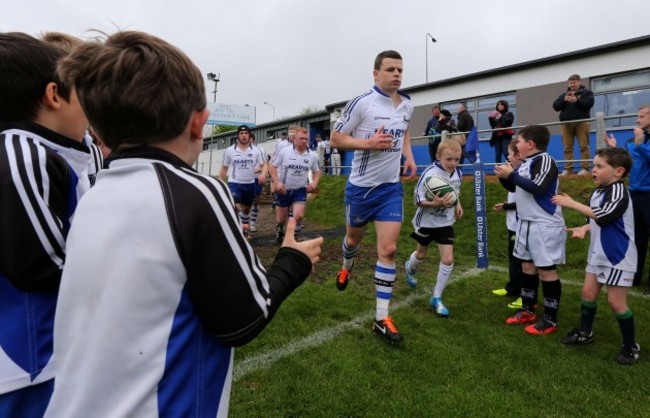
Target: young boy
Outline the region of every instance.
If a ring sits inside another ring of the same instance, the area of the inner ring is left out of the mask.
[[[55,390],[45,416],[53,417],[114,416],[227,416],[235,346],[243,345],[258,335],[274,316],[283,300],[305,280],[319,256],[322,238],[296,243],[289,233],[272,266],[266,272],[242,233],[232,198],[224,182],[197,173],[191,168],[202,149],[202,128],[208,116],[203,75],[184,53],[161,39],[140,32],[118,32],[101,43],[82,44],[60,67],[67,84],[74,87],[97,135],[115,152],[108,170],[100,171],[95,187],[82,199],[70,232],[55,324],[55,357],[58,369]]]
[[[493,294],[500,296],[513,296],[517,299],[507,305],[509,308],[518,309],[522,307],[521,292],[521,260],[514,256],[514,246],[516,238],[517,220],[518,219],[514,192],[508,192],[507,198],[507,202],[498,203],[494,205],[494,211],[506,211],[506,222],[508,241],[509,280],[503,288],[493,290]],[[523,162],[517,150],[517,140],[514,139],[509,142],[508,149],[507,160],[514,169],[517,169]]]
[[[627,304],[627,291],[633,284],[637,260],[637,250],[634,244],[634,217],[630,196],[622,180],[628,173],[632,165],[632,160],[627,150],[620,148],[598,149],[594,159],[592,174],[597,187],[591,195],[589,206],[577,202],[567,195],[557,195],[552,200],[555,204],[575,210],[589,218],[589,223],[581,227],[569,228],[573,238],[583,239],[588,231],[591,236],[581,304],[581,329],[574,329],[560,341],[568,345],[584,345],[593,342],[593,322],[595,317],[598,295],[603,285],[607,285],[607,299],[618,321],[623,341],[622,349],[616,359],[619,364],[627,365],[635,363],[639,359],[640,347],[635,338],[634,317]]]
[[[533,335],[547,335],[557,330],[557,316],[561,295],[561,283],[557,274],[556,265],[565,263],[565,246],[566,236],[564,220],[560,208],[551,201],[552,197],[557,194],[558,184],[558,170],[555,161],[546,151],[550,138],[550,133],[546,127],[538,125],[530,125],[519,130],[517,149],[524,162],[515,170],[509,165],[499,165],[495,167],[495,172],[509,191],[514,191],[519,219],[514,252],[515,256],[522,260],[521,293],[523,307],[505,321],[508,325],[531,324],[524,328],[526,333]],[[544,298],[544,316],[538,322],[535,313],[539,278],[541,278]]]
[[[434,241],[438,244],[440,259],[439,269],[433,294],[429,302],[430,307],[434,309],[439,317],[449,317],[449,312],[442,300],[442,294],[452,273],[454,260],[453,255],[454,234],[453,223],[464,214],[459,200],[453,204],[453,194],[447,194],[441,197],[435,195],[432,201],[426,200],[426,179],[432,176],[438,176],[449,180],[459,195],[462,178],[461,172],[458,166],[462,153],[461,145],[456,140],[446,140],[439,145],[437,150],[436,161],[425,169],[418,182],[414,192],[415,202],[418,207],[412,222],[415,229],[411,236],[417,243],[416,249],[405,264],[407,284],[414,289],[418,283],[415,277],[418,265],[426,258],[429,244]]]
[[[56,63],[67,54],[64,50],[23,33],[0,33],[0,176],[0,417],[42,417],[52,392],[55,370],[52,354],[53,323],[61,274],[66,255],[65,248],[66,238],[79,199],[90,187],[88,175],[90,152],[82,142],[87,122],[76,95],[56,74]]]

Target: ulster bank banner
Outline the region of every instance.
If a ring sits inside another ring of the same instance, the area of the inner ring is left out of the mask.
[[[207,123],[213,125],[228,125],[233,126],[246,125],[250,127],[254,127],[256,123],[256,108],[253,106],[219,103],[208,103],[208,108],[210,112]]]

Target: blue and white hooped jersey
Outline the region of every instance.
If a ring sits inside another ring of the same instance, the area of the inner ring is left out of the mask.
[[[309,182],[308,176],[310,171],[313,173],[319,172],[318,157],[308,149],[302,154],[298,153],[294,147],[284,147],[274,158],[272,162],[273,166],[277,168],[278,176],[280,180],[284,185],[287,190],[295,190],[307,186]]]
[[[249,184],[254,183],[256,177],[255,168],[265,162],[260,152],[256,151],[256,147],[250,146],[244,151],[240,150],[235,143],[234,145],[225,150],[223,161],[223,165],[230,168],[228,179],[228,182],[244,184]]]
[[[414,228],[439,228],[455,224],[455,207],[445,208],[424,207],[418,206],[412,222]],[[420,178],[414,190],[414,198],[416,206],[420,202],[426,200],[426,191],[425,184],[427,178],[434,176],[442,177],[449,181],[460,196],[460,188],[462,180],[462,173],[458,168],[451,173],[444,170],[440,164],[436,161],[425,169]]]
[[[590,206],[596,218],[589,220],[590,228],[590,242],[588,258],[588,263],[597,266],[606,266],[629,272],[636,272],[638,255],[634,240],[634,219],[633,208],[629,193],[623,182],[616,182],[607,186],[597,188],[592,194],[590,200]]]
[[[349,180],[351,184],[361,187],[372,187],[385,183],[395,183],[399,181],[401,157],[404,144],[404,139],[409,127],[413,110],[413,106],[409,97],[401,93],[402,102],[395,108],[390,97],[374,86],[372,90],[349,101],[334,126],[335,131],[344,133],[356,138],[371,138],[383,124],[385,133],[390,133],[394,136],[393,146],[389,149],[379,151],[361,150],[355,150]]]

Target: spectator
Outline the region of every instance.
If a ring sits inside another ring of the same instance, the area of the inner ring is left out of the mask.
[[[568,78],[568,87],[566,91],[558,96],[558,97],[553,103],[554,110],[559,111],[559,118],[561,122],[566,122],[561,125],[564,150],[564,158],[566,161],[561,176],[572,174],[574,156],[574,137],[577,137],[578,143],[580,149],[581,169],[577,175],[590,175],[589,166],[590,153],[589,136],[590,125],[589,121],[575,122],[571,122],[573,121],[590,118],[590,110],[594,104],[594,98],[593,93],[582,85],[580,75],[574,74]]]
[[[435,129],[438,133],[442,134],[442,132],[446,131],[450,133],[454,132],[458,132],[458,129],[450,111],[443,109],[440,113]]]
[[[457,127],[459,132],[463,132],[465,135],[465,139],[469,132],[475,125],[474,120],[467,110],[465,104],[461,103],[458,107],[457,112]],[[466,157],[471,163],[475,163],[475,157],[468,156],[465,151],[465,141],[461,141],[462,151],[461,164],[464,163]]]
[[[428,121],[422,136],[429,136],[428,141],[428,149],[430,158],[432,164],[436,159],[438,145],[440,144],[441,138],[439,131],[436,130],[436,126],[440,115],[440,107],[436,104],[432,109],[432,118]]]
[[[495,163],[500,164],[502,160],[501,157],[508,158],[508,147],[511,141],[514,133],[514,129],[501,129],[493,132],[489,142],[490,146],[495,148]],[[512,126],[514,121],[514,117],[513,113],[509,111],[509,103],[505,100],[499,100],[494,111],[490,113],[488,119],[492,129],[504,128],[508,128]]]

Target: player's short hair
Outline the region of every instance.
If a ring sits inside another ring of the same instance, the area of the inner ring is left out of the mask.
[[[182,51],[165,41],[147,33],[132,31],[121,31],[107,37],[103,43],[97,41],[85,42],[60,63],[59,69],[65,81],[75,88],[82,107],[90,123],[107,146],[114,150],[125,147],[164,142],[180,135],[186,128],[193,112],[203,111],[206,107],[205,88],[201,72]]]
[[[402,61],[402,57],[397,51],[391,50],[387,50],[379,53],[376,57],[374,63],[374,70],[379,70],[381,69],[381,65],[383,61],[385,58],[394,59]]]
[[[650,110],[650,103],[648,104],[644,104],[640,106],[638,110],[639,110],[639,111],[644,109],[649,110]]]
[[[576,74],[572,74],[572,75],[568,77],[568,81],[572,81],[573,80],[577,81],[581,81],[581,79],[580,75]]]
[[[540,125],[528,125],[518,131],[518,136],[522,137],[526,141],[531,141],[535,142],[537,149],[541,151],[546,151],[550,140],[550,133],[547,127]]]
[[[632,158],[627,149],[622,148],[618,147],[609,147],[596,150],[595,155],[600,157],[604,159],[608,164],[614,168],[622,167],[624,168],[624,172],[621,178],[625,178],[629,172],[632,166],[633,162]]]
[[[0,121],[32,121],[37,117],[47,85],[51,82],[57,83],[57,94],[68,102],[70,95],[70,91],[58,76],[56,69],[57,62],[67,54],[64,50],[24,33],[15,32],[0,33]]]
[[[62,49],[68,53],[72,53],[76,47],[77,47],[84,42],[82,40],[74,36],[60,32],[46,32],[41,35],[41,39],[45,42],[56,46]]]
[[[295,129],[295,133],[301,132],[308,133],[309,133],[308,129],[304,127],[300,126],[299,126]]]
[[[462,150],[461,146],[459,142],[453,139],[453,137],[451,138],[440,142],[440,143],[438,147],[436,156],[442,155],[443,150],[449,150],[455,152],[462,152]]]

